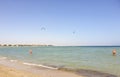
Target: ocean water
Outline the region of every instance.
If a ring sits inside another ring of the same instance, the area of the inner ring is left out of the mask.
[[[66,68],[75,69],[82,69],[93,70],[108,73],[113,74],[119,76],[120,76],[120,47],[118,46],[53,46],[41,47],[37,46],[39,47],[0,47],[0,56],[1,58],[6,57],[12,61],[14,61],[16,60],[28,63],[34,64],[38,64],[50,66],[62,67]],[[115,56],[112,55],[112,50],[115,49],[116,49],[117,53],[117,55]],[[29,54],[29,50],[31,49],[33,53],[31,54]]]

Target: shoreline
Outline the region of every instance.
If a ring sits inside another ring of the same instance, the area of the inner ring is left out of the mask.
[[[2,47],[0,51],[0,60],[7,60],[8,67],[9,66],[15,65],[19,65],[16,63],[19,63],[24,66],[29,67],[32,69],[43,71],[43,69],[47,69],[50,71],[56,70],[59,71],[63,71],[73,73],[81,76],[92,77],[91,75],[94,75],[94,77],[99,76],[106,77],[106,76],[111,77],[119,77],[120,75],[119,70],[120,72],[119,65],[119,55],[114,57],[111,55],[111,51],[113,48],[104,47],[100,48],[92,47],[73,47],[64,47],[66,48],[58,47],[23,47],[9,48],[11,47],[6,48]],[[33,55],[29,54],[29,49],[32,49],[33,51]],[[115,48],[118,50],[119,50],[119,47]],[[20,66],[16,68],[20,68],[22,66]],[[2,63],[3,65],[6,63]],[[31,72],[33,72],[32,70]],[[109,52],[106,52],[107,51]],[[119,54],[119,51],[118,52]],[[89,53],[90,52],[92,53]]]
[[[15,60],[10,60],[5,57],[1,58],[0,59],[0,68],[2,68],[7,70],[4,70],[4,72],[12,72],[10,71],[11,69],[16,71],[15,75],[20,71],[21,71],[20,74],[21,72],[20,77],[21,75],[24,76],[23,72],[24,73],[27,72],[31,73],[30,76],[27,74],[25,74],[25,76],[34,77],[117,77],[116,75],[108,74],[110,73],[105,73],[97,71],[89,70],[82,69],[78,69],[74,70],[75,69],[70,69],[62,67],[58,67],[60,68],[54,66],[50,66],[40,65],[27,63]],[[1,72],[2,70],[0,69],[0,70]],[[18,75],[17,77],[19,77]]]
[[[11,62],[10,60],[2,59],[4,60],[0,60],[0,76],[5,77],[85,77],[71,72],[58,70],[45,68],[46,67],[41,67],[33,66],[25,65],[20,62],[13,61]]]
[[[19,70],[11,67],[5,66],[0,64],[0,76],[3,77],[43,77],[41,76],[33,73],[27,72],[29,71]]]

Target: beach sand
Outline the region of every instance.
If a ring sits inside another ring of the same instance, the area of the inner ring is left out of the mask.
[[[0,77],[42,77],[42,76],[32,73],[22,70],[18,70],[14,68],[8,67],[1,65],[0,66]]]
[[[110,74],[97,71],[87,70],[82,70],[84,69],[77,70],[76,72],[70,71],[72,70],[62,69],[50,69],[42,67],[28,65],[24,65],[24,63],[22,62],[18,62],[14,61],[16,62],[9,60],[0,60],[0,77],[117,77],[117,76]]]
[[[50,70],[40,69],[40,70],[36,72],[34,70],[31,71],[24,70],[14,68],[3,65],[0,64],[0,77],[82,77],[82,76],[74,74],[74,73],[62,71],[54,70]],[[31,72],[33,71],[35,72]]]

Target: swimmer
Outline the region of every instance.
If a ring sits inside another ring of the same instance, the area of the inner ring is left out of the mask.
[[[113,56],[117,55],[116,54],[116,50],[115,48],[112,52]]]
[[[29,50],[29,54],[32,54],[32,50]]]

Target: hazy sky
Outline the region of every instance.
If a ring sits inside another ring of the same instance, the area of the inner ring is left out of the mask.
[[[36,44],[43,44],[64,45],[120,45],[120,0],[0,0],[0,43],[10,43],[15,44],[19,43]]]

